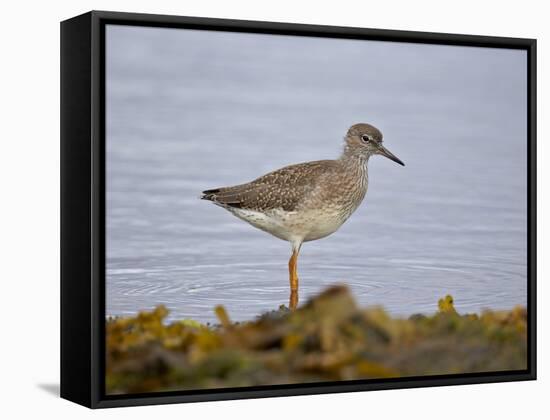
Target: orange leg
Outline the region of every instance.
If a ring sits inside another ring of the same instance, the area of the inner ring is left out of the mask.
[[[290,286],[291,291],[289,301],[289,307],[291,310],[295,310],[298,304],[298,285],[297,262],[300,246],[297,247],[293,247],[293,252],[288,264],[289,268],[289,272]]]
[[[291,291],[289,299],[289,307],[291,311],[293,311],[297,308],[298,302],[298,292],[296,291]]]

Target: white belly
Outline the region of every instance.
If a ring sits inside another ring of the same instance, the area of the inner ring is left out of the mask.
[[[293,242],[311,241],[325,237],[336,231],[347,219],[351,213],[344,215],[340,211],[315,210],[311,210],[296,212],[288,212],[281,209],[272,210],[267,213],[263,213],[251,210],[234,208],[229,210],[234,214],[241,219],[249,223],[257,228],[267,232],[281,239]]]

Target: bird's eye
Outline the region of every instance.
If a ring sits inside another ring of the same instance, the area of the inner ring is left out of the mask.
[[[361,138],[364,142],[368,142],[370,141],[370,137],[367,135],[365,134],[361,136]]]

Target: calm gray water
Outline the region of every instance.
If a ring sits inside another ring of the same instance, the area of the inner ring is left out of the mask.
[[[522,51],[194,31],[108,26],[107,34],[107,314],[130,315],[162,303],[171,310],[170,317],[214,321],[213,305],[224,304],[234,320],[248,319],[288,301],[287,265],[291,245],[248,225],[213,204],[199,200],[200,190],[250,181],[263,173],[291,163],[338,157],[347,127],[356,122],[370,122],[383,130],[386,146],[407,164],[404,168],[382,157],[373,157],[369,164],[370,184],[366,199],[353,216],[333,236],[303,245],[299,264],[301,303],[333,283],[348,283],[361,305],[382,305],[395,315],[435,312],[438,298],[451,293],[459,310],[506,309],[526,301],[526,55]]]

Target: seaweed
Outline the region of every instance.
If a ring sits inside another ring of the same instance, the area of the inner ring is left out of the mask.
[[[192,320],[164,323],[168,311],[163,305],[150,312],[142,312],[134,317],[109,319],[106,324],[106,389],[109,394],[234,387],[328,381],[367,379],[513,370],[525,369],[527,358],[527,313],[525,308],[517,307],[510,311],[486,311],[480,314],[460,314],[455,310],[452,296],[447,296],[439,301],[439,311],[431,316],[416,314],[407,319],[392,317],[381,308],[359,309],[347,287],[334,285],[295,311],[290,311],[284,306],[248,322],[232,323],[223,305],[214,308],[220,324],[215,326],[204,325]]]

